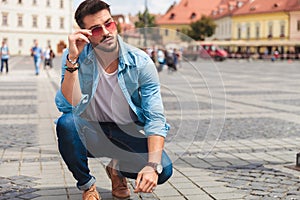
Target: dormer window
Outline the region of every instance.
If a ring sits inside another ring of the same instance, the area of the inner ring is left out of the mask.
[[[243,4],[243,2],[239,1],[237,3],[238,8],[240,8]]]
[[[255,8],[257,7],[253,6],[251,8],[250,6],[250,11],[253,11],[257,9]]]
[[[279,5],[280,4],[276,3],[272,6],[275,8],[279,7]]]
[[[191,19],[194,19],[196,17],[196,13],[193,12],[191,15]]]
[[[173,13],[172,12],[169,19],[174,19],[175,18],[175,14]]]

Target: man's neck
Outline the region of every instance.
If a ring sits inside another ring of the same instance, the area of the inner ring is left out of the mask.
[[[115,72],[118,68],[119,59],[119,55],[118,50],[111,52],[105,52],[100,50],[96,50],[95,48],[95,51],[97,59],[100,63],[105,71],[105,72],[110,73],[111,73]]]

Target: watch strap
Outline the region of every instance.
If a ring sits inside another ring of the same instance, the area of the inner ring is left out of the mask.
[[[65,70],[71,73],[75,72],[76,71],[80,68],[78,62],[77,64],[76,62],[74,67],[68,67],[66,64],[64,67]]]

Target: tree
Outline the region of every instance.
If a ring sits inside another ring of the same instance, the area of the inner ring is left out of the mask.
[[[148,11],[148,9],[144,9],[146,10],[143,13],[139,12],[138,15],[138,20],[139,21],[135,22],[135,27],[138,28],[150,27],[154,27],[156,26],[155,21],[155,16],[151,15]]]
[[[138,15],[138,20],[139,21],[135,22],[135,27],[140,29],[140,33],[144,35],[144,45],[145,47],[148,45],[147,42],[149,39],[158,41],[160,40],[160,36],[158,32],[148,27],[154,27],[156,26],[155,21],[155,16],[150,14],[148,11],[147,7],[143,13],[139,12]]]
[[[212,18],[202,15],[201,19],[200,19],[197,21],[190,24],[190,29],[183,29],[182,32],[190,37],[195,40],[203,40],[206,38],[204,37],[209,37],[213,35],[215,31],[216,27],[216,25]]]

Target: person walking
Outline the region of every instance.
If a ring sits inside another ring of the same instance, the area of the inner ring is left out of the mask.
[[[47,66],[49,66],[51,70],[53,67],[53,59],[55,56],[55,55],[50,45],[45,49],[44,54],[44,68],[45,70]]]
[[[8,45],[7,46],[6,41],[3,40],[2,43],[2,45],[0,49],[1,65],[1,70],[0,68],[1,74],[2,74],[4,66],[5,63],[6,73],[10,72],[9,71],[8,64],[9,57],[10,55]]]
[[[36,40],[34,40],[34,45],[31,49],[31,56],[33,57],[34,61],[35,71],[35,75],[39,75],[40,66],[42,58],[42,50],[38,45],[38,41]]]
[[[157,68],[158,72],[161,72],[163,69],[164,64],[165,66],[165,54],[163,49],[158,49],[157,56],[158,66]]]
[[[112,183],[112,195],[117,198],[130,198],[130,192],[125,178],[135,179],[135,192],[152,193],[157,185],[165,183],[172,176],[172,162],[164,150],[164,144],[169,128],[164,113],[160,90],[160,85],[157,71],[155,65],[149,56],[143,51],[124,42],[118,34],[116,22],[112,18],[109,5],[101,0],[85,0],[80,4],[75,13],[75,19],[81,30],[76,31],[68,36],[68,48],[62,56],[62,74],[61,87],[57,92],[55,99],[57,107],[63,114],[57,121],[56,128],[58,140],[58,147],[62,157],[77,182],[77,187],[83,191],[82,200],[102,199],[95,186],[96,179],[90,172],[88,164],[88,157],[108,157],[112,159],[106,167],[106,172]]]

